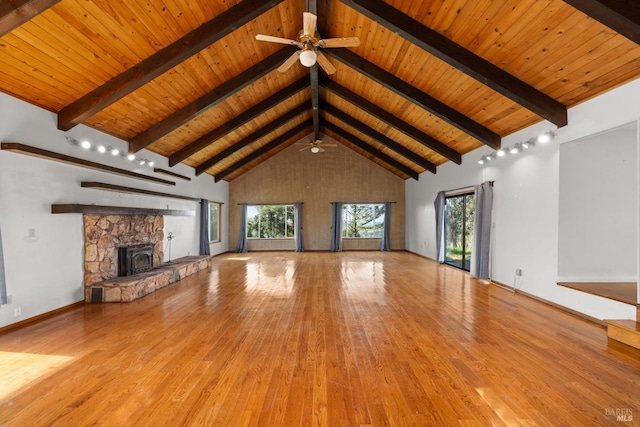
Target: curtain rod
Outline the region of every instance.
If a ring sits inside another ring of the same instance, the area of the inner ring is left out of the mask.
[[[474,187],[474,185],[470,185],[468,186],[463,187],[447,190],[446,189],[445,193],[453,192],[463,190],[469,189],[473,189]],[[486,181],[489,182],[492,187],[495,181]]]
[[[291,205],[298,204],[296,203],[304,204],[304,202],[293,202],[289,203],[285,202],[283,203],[237,203],[237,205],[246,205],[265,206],[274,206]]]
[[[373,202],[369,201],[367,202],[330,202],[330,204],[338,203],[347,204],[383,204],[387,202]],[[398,202],[394,201],[391,201],[387,203],[391,203],[394,204]]]

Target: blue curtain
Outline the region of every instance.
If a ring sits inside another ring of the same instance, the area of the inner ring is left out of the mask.
[[[304,248],[302,232],[302,204],[303,203],[299,202],[294,204],[295,228],[295,252],[303,252]]]
[[[490,279],[490,236],[492,216],[493,194],[493,182],[485,182],[474,187],[475,193],[475,206],[473,243],[471,259],[470,274],[474,277],[481,279]]]
[[[246,223],[247,217],[247,204],[242,204],[240,223],[240,228],[237,248],[235,252],[244,253],[248,252],[247,243]]]
[[[435,212],[436,234],[436,259],[438,263],[443,263],[445,258],[444,235],[444,223],[445,201],[445,193],[446,192],[442,191],[438,193],[436,198],[434,202]]]
[[[390,242],[390,210],[391,202],[384,202],[384,216],[383,233],[381,241],[381,245],[380,250],[383,251],[391,251]]]
[[[342,251],[342,210],[343,204],[339,202],[333,202],[332,213],[332,224],[331,247],[331,252],[338,252]]]
[[[209,202],[205,199],[200,199],[200,228],[199,251],[199,255],[210,255],[209,223]]]
[[[0,227],[0,305],[4,305],[8,303],[8,297],[6,284],[5,273],[4,261],[2,241],[2,233]]]

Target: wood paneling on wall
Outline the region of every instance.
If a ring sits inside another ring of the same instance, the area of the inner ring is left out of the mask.
[[[327,136],[322,137],[324,144],[337,143],[337,147],[327,147],[323,153],[313,154],[308,150],[300,151],[304,146],[294,144],[283,150],[275,156],[230,182],[229,187],[229,247],[232,251],[237,245],[241,210],[238,203],[262,204],[303,202],[303,237],[306,250],[329,250],[331,231],[331,201],[350,202],[378,202],[391,201],[395,202],[391,208],[391,249],[396,250],[405,248],[405,182],[400,178]],[[260,242],[259,246],[249,245],[249,249],[283,249],[282,245],[272,246],[265,242]],[[345,249],[376,249],[380,246],[377,239],[372,247],[359,244],[353,246],[345,245]],[[298,142],[309,142],[308,136]]]

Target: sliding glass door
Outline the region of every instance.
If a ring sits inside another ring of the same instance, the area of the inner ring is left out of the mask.
[[[473,235],[473,224],[475,207],[474,192],[445,197],[445,204],[445,263],[467,271],[469,271],[470,267],[471,252]]]

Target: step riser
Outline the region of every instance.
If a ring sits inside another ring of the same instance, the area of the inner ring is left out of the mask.
[[[638,349],[640,349],[640,333],[634,330],[630,330],[613,324],[608,324],[608,337]]]

